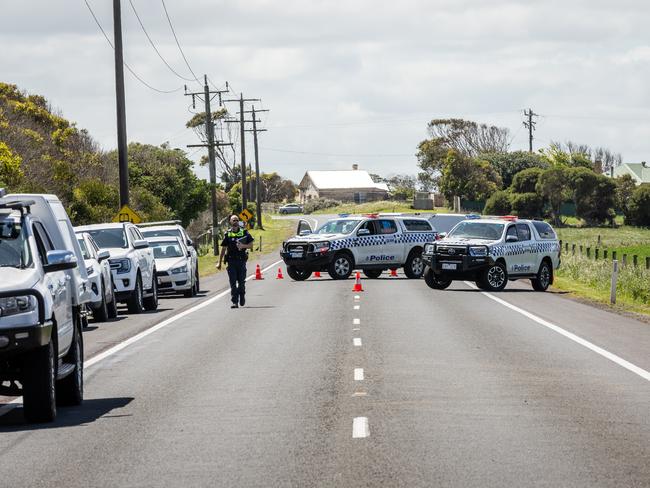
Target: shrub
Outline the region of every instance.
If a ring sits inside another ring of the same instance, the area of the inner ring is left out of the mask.
[[[577,216],[584,219],[588,225],[599,225],[607,221],[612,225],[615,215],[614,211],[616,192],[616,183],[613,179],[595,173],[590,169],[579,167],[571,170],[569,175],[575,203]]]
[[[629,219],[631,224],[641,226],[650,226],[650,184],[643,184],[634,190],[629,206],[629,217],[626,214],[626,221]]]
[[[494,192],[487,200],[483,213],[490,215],[506,215],[510,214],[512,210],[511,197],[510,193],[502,190]]]
[[[518,216],[524,218],[539,218],[543,217],[544,209],[544,204],[543,197],[536,193],[528,192],[530,193],[514,193],[511,198],[513,212]]]
[[[513,192],[520,193],[534,193],[536,190],[536,186],[543,169],[538,167],[533,167],[521,171],[514,175],[512,182],[511,189]]]
[[[309,200],[304,206],[304,213],[311,213],[320,210],[340,206],[343,202],[324,198],[317,199]]]

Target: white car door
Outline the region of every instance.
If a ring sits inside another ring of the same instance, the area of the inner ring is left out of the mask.
[[[404,252],[404,247],[401,241],[397,222],[393,219],[378,219],[375,223],[377,230],[377,243],[374,249],[371,258],[375,255],[378,262],[392,264],[403,264],[405,259]]]
[[[522,246],[521,251],[521,258],[522,272],[529,273],[537,272],[539,265],[537,261],[538,254],[535,248],[535,242],[532,238],[532,233],[528,223],[517,223],[516,225],[519,242]]]

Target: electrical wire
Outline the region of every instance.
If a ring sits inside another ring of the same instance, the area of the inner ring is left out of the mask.
[[[124,67],[141,83],[148,88],[159,93],[167,94],[176,92],[180,91],[182,87],[172,90],[165,90],[159,89],[155,87],[148,83],[144,80],[125,62],[123,62]],[[115,50],[113,43],[108,36],[91,7],[87,0],[83,0],[97,25],[104,36],[106,40],[112,49]]]
[[[161,0],[162,5],[171,30],[176,43],[179,50],[186,65],[194,78],[199,85],[202,85],[192,69],[184,53],[177,36],[167,9],[164,0]]]
[[[194,81],[194,79],[185,77],[179,74],[166,60],[162,55],[158,49],[145,28],[140,16],[137,11],[132,0],[129,0],[132,9],[145,35],[153,49],[161,60],[167,67],[171,72],[179,78],[185,81]]]

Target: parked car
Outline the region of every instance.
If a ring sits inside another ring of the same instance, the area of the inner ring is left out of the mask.
[[[94,319],[99,322],[104,322],[110,319],[117,317],[117,301],[115,295],[112,274],[109,260],[110,252],[106,250],[100,250],[91,235],[86,232],[77,232],[77,238],[82,252],[92,294],[90,305]]]
[[[25,418],[31,422],[45,422],[55,420],[58,404],[77,405],[83,401],[83,348],[82,329],[85,318],[86,305],[90,300],[88,281],[81,251],[72,226],[61,202],[55,195],[6,195],[0,190],[0,321],[0,395],[23,396],[23,410]]]
[[[153,250],[157,270],[156,274],[158,287],[161,292],[166,290],[183,293],[187,297],[195,296],[198,292],[198,285],[195,279],[198,273],[194,266],[191,253],[185,244],[177,237],[170,236],[166,237],[153,237],[148,239],[150,246]]]
[[[138,314],[145,310],[152,311],[158,308],[158,295],[155,262],[152,251],[148,243],[135,225],[127,222],[117,223],[97,224],[78,227],[77,231],[89,233],[100,248],[110,252],[109,260],[111,268],[116,297],[118,302],[127,303],[128,312]]]
[[[180,221],[164,221],[162,222],[152,222],[138,225],[143,236],[147,239],[155,237],[165,237],[169,236],[178,237],[181,242],[187,247],[191,254],[192,268],[194,271],[194,278],[197,294],[200,289],[200,282],[198,260],[198,253],[192,240],[187,233],[186,229],[182,226]]]
[[[295,203],[291,203],[284,205],[279,208],[279,213],[282,214],[300,213],[304,213],[304,208],[302,205]]]

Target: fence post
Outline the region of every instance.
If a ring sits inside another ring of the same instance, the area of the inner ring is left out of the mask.
[[[645,259],[645,265],[646,269],[650,269],[650,256],[647,256]]]
[[[576,244],[572,244],[572,255],[575,255],[576,248]]]
[[[597,240],[597,246],[600,247],[601,245],[601,235],[598,235]]]
[[[586,252],[587,258],[590,258],[591,254],[591,249],[590,247],[586,247]]]
[[[616,260],[617,258],[617,251],[613,250],[615,251],[612,251],[612,260]]]
[[[608,256],[608,251],[609,250],[605,249],[603,251],[603,259],[606,260],[607,260]]]
[[[594,255],[596,262],[599,258],[599,250],[597,247],[594,252]]]
[[[636,268],[638,265],[638,257],[637,255],[633,255],[633,266]]]
[[[565,250],[568,255],[569,247],[569,243],[565,243]]]
[[[622,257],[622,265],[624,268],[627,264],[627,254],[624,253]]]
[[[611,280],[610,297],[610,303],[615,305],[616,301],[617,276],[618,274],[618,262],[617,260],[613,260],[613,268]]]

